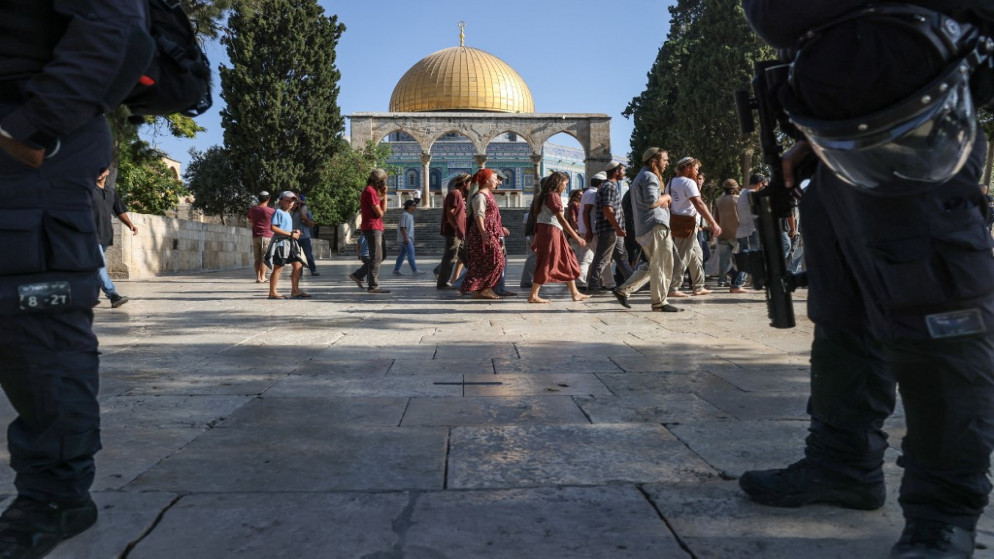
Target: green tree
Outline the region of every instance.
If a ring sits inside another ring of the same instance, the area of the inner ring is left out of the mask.
[[[382,167],[390,153],[389,145],[370,142],[362,148],[352,148],[346,144],[333,155],[325,168],[321,183],[308,194],[308,204],[317,221],[326,224],[338,224],[346,222],[354,217],[359,208],[359,198],[371,171],[377,167]]]
[[[220,216],[223,225],[226,215],[240,214],[253,203],[253,195],[240,184],[233,169],[226,150],[220,146],[212,146],[204,152],[191,150],[191,160],[184,174],[187,185],[194,197],[193,208],[202,211],[206,214]]]
[[[740,3],[736,0],[682,0],[671,8],[671,30],[649,74],[647,89],[630,103],[624,114],[633,117],[635,125],[632,137],[632,153],[636,160],[645,148],[654,145],[667,149],[671,155],[671,161],[689,155],[702,161],[702,168],[710,178],[709,187],[716,191],[725,177],[741,180],[744,173],[741,163],[743,152],[757,150],[758,138],[743,136],[740,132],[733,99],[734,90],[749,88],[754,61],[772,57],[772,50],[765,46],[749,26]],[[707,192],[706,197],[712,197],[717,192]]]
[[[230,155],[232,166],[248,191],[296,189],[309,196],[324,180],[329,160],[343,147],[344,120],[337,104],[339,73],[335,65],[337,42],[346,28],[333,16],[327,17],[315,0],[259,0],[252,11],[248,6],[237,6],[229,19],[230,34],[223,38],[232,67],[220,67],[221,95],[227,107],[221,112],[225,143]]]
[[[130,211],[153,215],[164,215],[168,212],[177,208],[181,197],[189,194],[182,182],[176,177],[174,173],[162,160],[164,154],[159,150],[150,146],[141,139],[128,143],[122,143],[118,151],[118,168],[115,187]]]

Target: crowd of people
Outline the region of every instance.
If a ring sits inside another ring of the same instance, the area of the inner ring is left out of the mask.
[[[270,205],[271,195],[267,190],[259,193],[256,204],[247,212],[253,239],[252,246],[256,283],[269,283],[268,299],[311,298],[310,294],[300,289],[300,281],[305,265],[313,276],[318,276],[311,240],[313,227],[316,223],[313,215],[307,207],[306,196],[288,190],[281,193],[274,208]],[[289,296],[279,294],[278,289],[281,272],[286,265],[290,266],[291,291]]]
[[[769,183],[765,176],[754,174],[742,193],[734,178],[723,182],[723,195],[710,207],[700,193],[705,180],[700,161],[688,156],[676,162],[674,178],[664,182],[663,175],[670,162],[668,151],[653,147],[642,153],[641,167],[623,196],[620,182],[626,175],[626,165],[614,160],[592,177],[589,188],[571,192],[564,207],[563,197],[569,187],[569,175],[555,171],[541,180],[523,224],[528,251],[519,286],[529,291],[527,301],[543,305],[551,301],[541,296],[542,285],[564,282],[573,301],[582,301],[596,295],[613,294],[622,306],[632,309],[630,298],[648,284],[651,310],[663,312],[681,312],[681,308],[670,303],[670,299],[709,295],[706,279],[716,278],[718,287],[729,286],[729,293],[747,293],[745,272],[738,270],[733,253],[759,248],[748,196]],[[507,256],[504,240],[509,234],[492,191],[506,178],[498,171],[482,168],[473,175],[461,173],[451,177],[443,204],[440,231],[445,240],[444,254],[434,270],[437,290],[457,290],[474,298],[494,300],[518,295],[506,289]],[[383,258],[383,217],[386,211],[386,171],[374,169],[360,198],[361,232],[356,250],[363,265],[347,277],[369,293],[390,293],[379,285],[378,271]],[[414,201],[408,201],[397,225],[397,243],[400,248],[393,274],[402,276],[401,266],[406,258],[414,275],[421,275],[414,256]],[[797,221],[784,221],[785,253],[801,256],[796,244]],[[685,278],[689,278],[689,290],[683,290]]]

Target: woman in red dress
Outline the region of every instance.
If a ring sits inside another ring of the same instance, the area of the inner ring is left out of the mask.
[[[577,233],[564,216],[561,194],[565,190],[568,183],[568,176],[561,172],[555,172],[541,181],[541,190],[532,203],[532,212],[537,212],[534,238],[531,249],[536,253],[536,266],[529,299],[529,303],[549,303],[550,301],[539,296],[539,290],[543,284],[551,282],[566,282],[574,301],[579,301],[589,298],[576,289],[575,280],[580,276],[580,268],[574,253],[567,241],[567,233],[579,247],[585,246],[585,242]]]
[[[468,271],[461,287],[461,293],[473,292],[475,298],[497,299],[501,298],[493,291],[503,273],[505,264],[500,238],[510,233],[502,224],[498,206],[492,194],[492,189],[498,183],[498,178],[492,169],[481,169],[474,175],[473,182],[479,185],[479,190],[470,201],[469,210],[472,215],[467,224],[467,263]]]

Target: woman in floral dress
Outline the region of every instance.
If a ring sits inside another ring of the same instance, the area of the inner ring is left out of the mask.
[[[469,208],[470,216],[467,222],[467,263],[468,271],[461,287],[461,293],[472,292],[475,298],[497,299],[501,298],[493,291],[503,273],[505,264],[500,238],[509,234],[508,230],[503,227],[498,206],[491,191],[498,181],[498,177],[492,169],[481,169],[474,175],[473,182],[479,185],[479,190],[470,201]]]

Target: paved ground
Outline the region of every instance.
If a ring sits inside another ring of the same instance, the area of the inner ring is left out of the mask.
[[[637,312],[623,310],[611,296],[571,303],[563,287],[544,289],[552,305],[528,305],[522,297],[487,303],[436,291],[430,279],[385,276],[391,295],[368,296],[345,278],[354,261],[321,261],[321,277],[305,278],[312,300],[269,301],[247,270],[118,282],[132,301],[119,309],[96,308],[96,323],[101,342],[104,451],[100,452],[94,494],[102,513],[97,527],[58,548],[52,558],[471,558],[884,558],[903,525],[894,495],[900,473],[888,453],[889,501],[883,510],[861,513],[820,506],[789,510],[760,507],[742,497],[734,480],[746,469],[784,465],[798,458],[804,434],[810,322],[786,331],[768,328],[761,295],[717,294],[675,302],[690,311],[679,314],[650,313],[647,294],[636,295]],[[896,446],[904,426],[899,413],[887,424]],[[985,517],[980,541],[994,544],[994,525]],[[2,493],[12,493],[10,471],[1,469]],[[516,278],[522,261],[512,261],[511,277]],[[0,419],[6,424],[12,413],[4,407]]]

